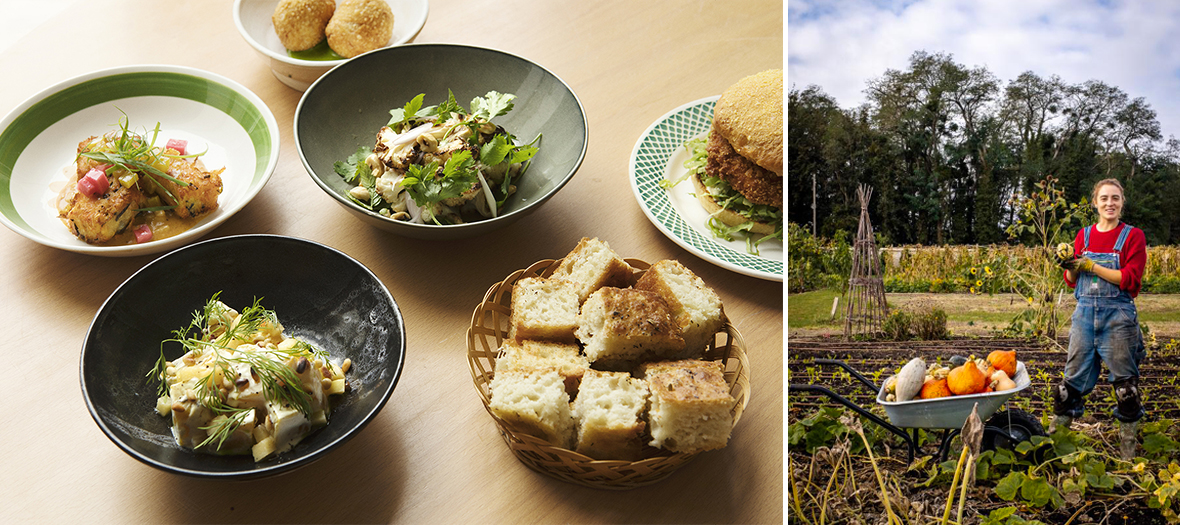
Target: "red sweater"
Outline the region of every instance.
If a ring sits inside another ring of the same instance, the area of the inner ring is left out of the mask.
[[[1090,241],[1088,251],[1098,253],[1110,253],[1114,251],[1114,246],[1122,229],[1128,227],[1132,228],[1125,242],[1119,257],[1121,276],[1120,288],[1126,291],[1133,297],[1137,297],[1140,290],[1142,278],[1146,262],[1146,246],[1144,233],[1140,229],[1121,223],[1109,232],[1101,232],[1096,227],[1091,228]],[[1075,239],[1075,251],[1080,257],[1084,248],[1084,231],[1079,231]],[[1065,279],[1070,288],[1075,287],[1076,283],[1070,281],[1067,272]]]

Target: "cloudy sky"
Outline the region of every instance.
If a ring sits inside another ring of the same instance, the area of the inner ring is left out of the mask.
[[[818,84],[843,107],[854,107],[865,101],[864,90],[868,80],[880,77],[886,69],[904,70],[913,51],[951,54],[955,62],[968,67],[985,66],[1003,83],[1013,80],[1022,72],[1031,70],[1044,78],[1056,74],[1069,84],[1095,79],[1120,88],[1131,98],[1144,97],[1156,112],[1165,140],[1170,134],[1180,138],[1180,2],[1168,0],[788,0],[787,83],[796,89]]]

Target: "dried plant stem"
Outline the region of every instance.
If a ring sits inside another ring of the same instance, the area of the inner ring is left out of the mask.
[[[961,525],[963,521],[963,515],[967,488],[970,483],[972,476],[971,475],[975,458],[974,454],[968,453],[966,465],[964,469],[963,482],[961,489],[958,508],[956,521]],[[963,448],[966,452],[967,447]]]
[[[802,505],[800,499],[798,487],[796,486],[794,473],[792,472],[789,477],[789,485],[792,496],[793,504],[795,508],[796,516],[804,523],[810,525],[811,522],[806,517],[802,509]],[[822,519],[822,513],[821,515],[821,521]]]
[[[896,522],[899,525],[903,524],[894,514],[888,497],[887,486],[877,464],[869,443],[862,430],[858,427],[856,430],[864,443],[877,480],[881,489],[882,502],[885,508],[887,515],[888,524],[892,525]]]
[[[944,525],[948,523],[949,518],[955,495],[955,490],[960,479],[960,475],[963,470],[963,466],[967,459],[968,455],[968,449],[965,445],[957,463],[951,486],[948,494],[948,498],[940,524]],[[964,480],[964,487],[966,484],[966,480]],[[959,520],[961,523],[961,516]]]

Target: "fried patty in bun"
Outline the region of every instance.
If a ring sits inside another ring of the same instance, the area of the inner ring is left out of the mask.
[[[783,71],[777,68],[743,78],[724,92],[716,103],[711,131],[705,146],[707,157],[703,174],[698,171],[691,176],[698,200],[713,217],[729,228],[713,227],[715,232],[746,230],[753,233],[774,234],[781,238],[783,193]]]

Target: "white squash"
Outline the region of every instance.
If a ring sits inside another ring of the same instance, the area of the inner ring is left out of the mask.
[[[991,377],[993,391],[1002,391],[1016,388],[1016,384],[1012,379],[1008,377],[1007,373],[1002,370],[996,370]]]
[[[903,366],[897,376],[896,391],[896,399],[899,401],[908,401],[913,399],[920,391],[926,375],[926,364],[922,359],[916,357]]]

